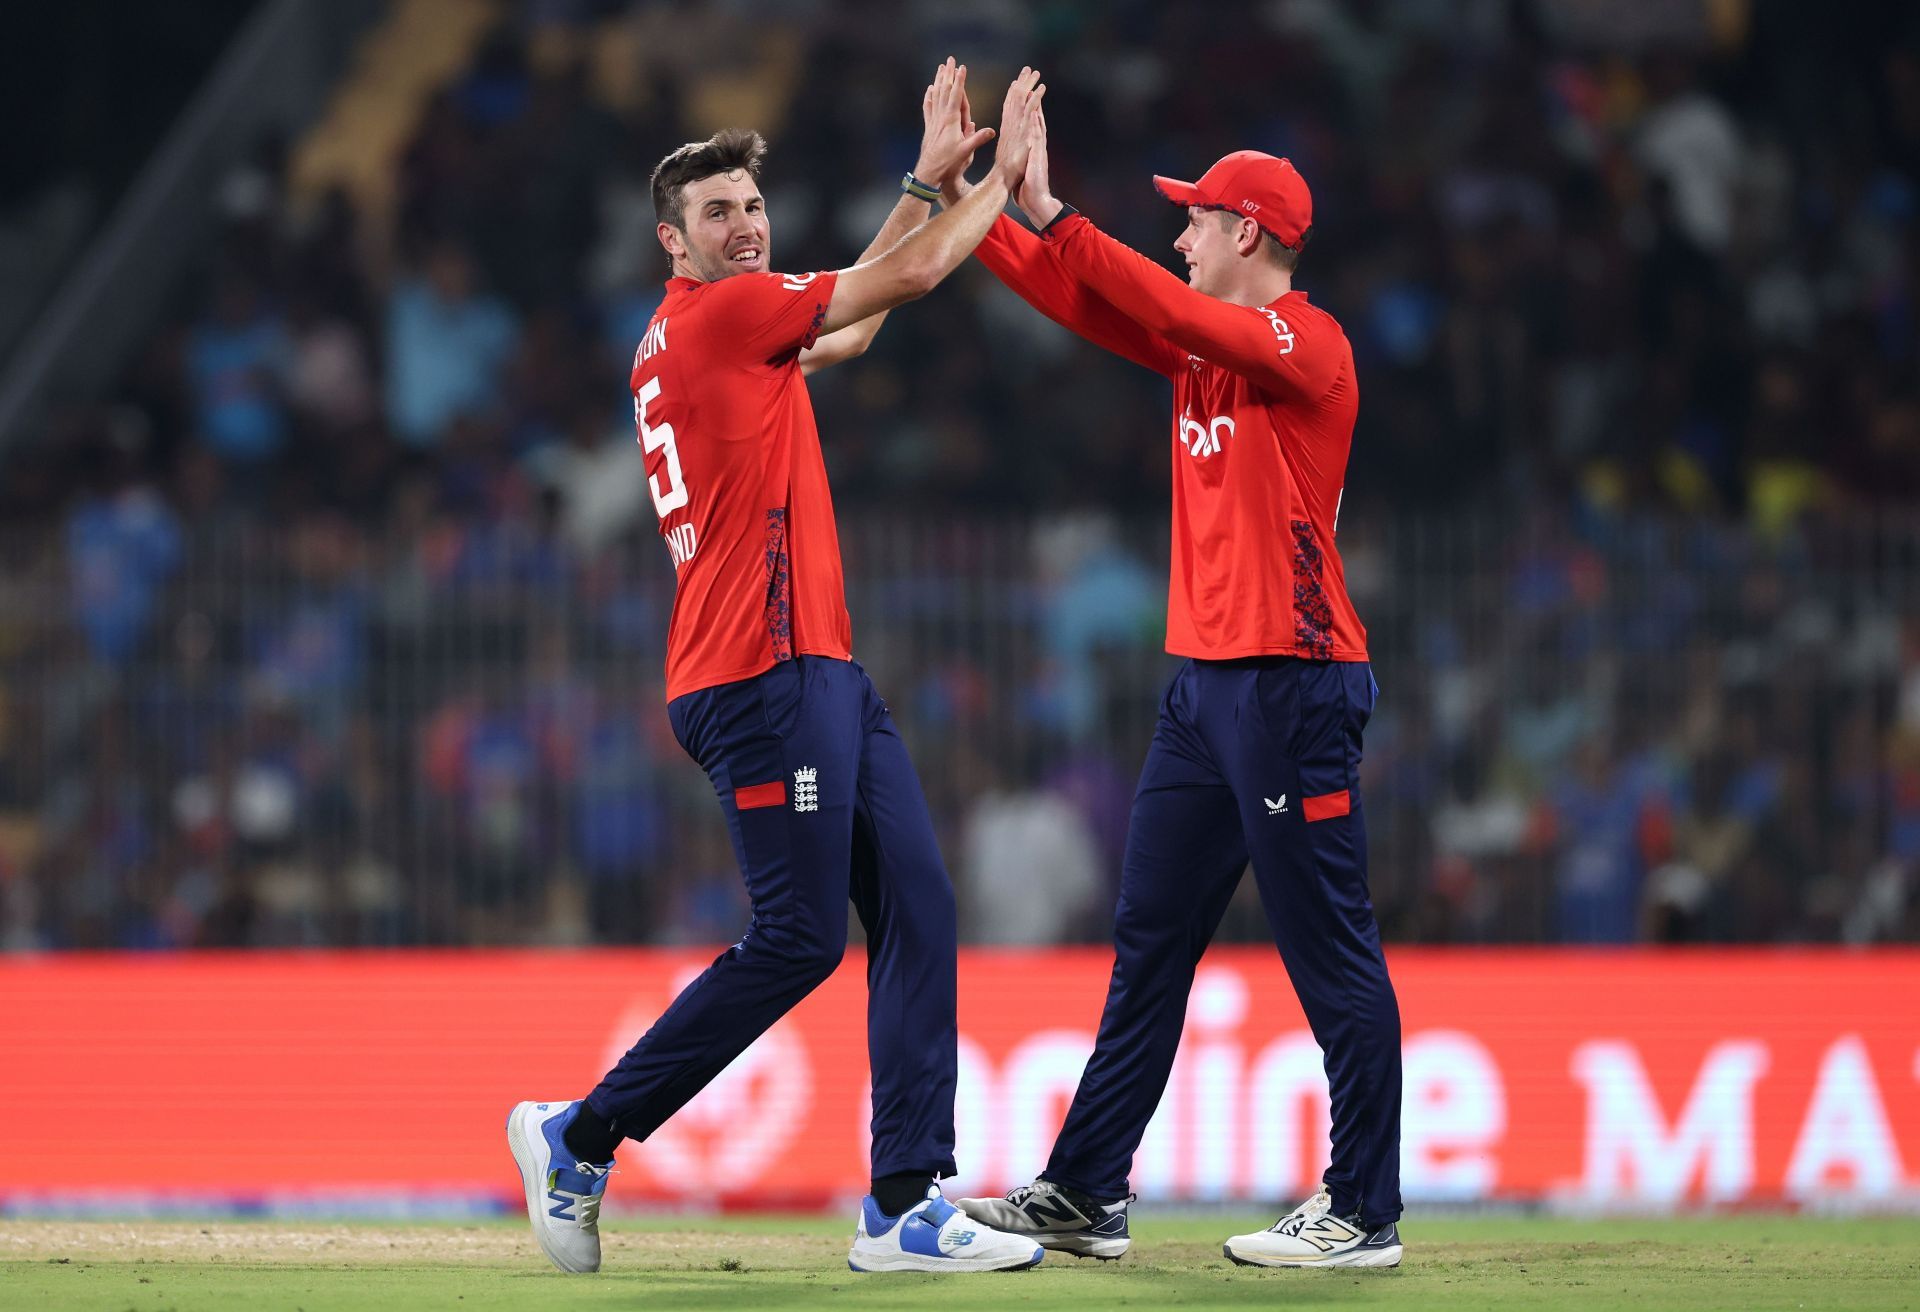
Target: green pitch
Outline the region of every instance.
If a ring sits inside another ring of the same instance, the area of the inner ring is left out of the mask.
[[[1137,1210],[1135,1248],[1119,1263],[1096,1263],[1054,1254],[1032,1272],[967,1276],[853,1275],[844,1264],[850,1221],[820,1218],[613,1222],[606,1227],[606,1269],[596,1277],[563,1276],[548,1269],[521,1224],[367,1224],[0,1221],[0,1308],[155,1312],[218,1309],[358,1310],[621,1309],[927,1308],[1005,1312],[1046,1309],[1296,1307],[1466,1309],[1566,1306],[1589,1312],[1617,1309],[1920,1309],[1920,1218],[1846,1220],[1752,1217],[1651,1221],[1508,1218],[1407,1220],[1408,1257],[1397,1271],[1270,1271],[1233,1267],[1220,1256],[1219,1241],[1232,1230],[1257,1225],[1258,1217],[1159,1217]]]

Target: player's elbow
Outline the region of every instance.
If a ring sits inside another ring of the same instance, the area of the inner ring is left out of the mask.
[[[928,294],[942,281],[948,269],[939,252],[931,244],[918,243],[900,250],[905,257],[899,261],[892,280],[895,292],[903,301],[918,299]]]
[[[902,270],[897,288],[902,302],[920,299],[932,291],[942,279],[941,271],[929,264],[917,263]]]

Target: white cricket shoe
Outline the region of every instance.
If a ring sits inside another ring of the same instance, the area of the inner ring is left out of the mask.
[[[1002,1198],[964,1198],[956,1205],[970,1217],[1000,1230],[1030,1238],[1046,1249],[1111,1261],[1124,1255],[1130,1244],[1127,1210],[1131,1197],[1107,1205],[1079,1192],[1037,1177],[1031,1184],[1017,1187]]]
[[[864,1199],[861,1217],[848,1258],[849,1267],[856,1272],[905,1271],[962,1272],[1021,1270],[1040,1264],[1045,1252],[1031,1237],[1007,1234],[974,1220],[946,1201],[937,1185],[930,1188],[926,1199],[895,1218],[882,1212],[871,1194]]]
[[[508,1141],[523,1182],[529,1218],[541,1250],[560,1271],[591,1274],[600,1268],[601,1249],[597,1226],[599,1207],[614,1161],[598,1164],[576,1160],[565,1146],[563,1135],[578,1106],[570,1101],[549,1102],[521,1102],[513,1108],[506,1123]]]
[[[1236,1264],[1281,1267],[1393,1267],[1399,1265],[1404,1251],[1394,1222],[1369,1232],[1352,1219],[1331,1216],[1331,1198],[1324,1188],[1268,1230],[1232,1237],[1223,1244],[1223,1254]]]

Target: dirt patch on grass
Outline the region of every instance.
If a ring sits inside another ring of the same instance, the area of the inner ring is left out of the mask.
[[[546,1266],[524,1226],[503,1223],[441,1226],[400,1223],[394,1225],[264,1222],[124,1222],[0,1220],[0,1261],[196,1263],[398,1266]],[[654,1267],[700,1269],[730,1260],[761,1270],[829,1263],[844,1256],[845,1240],[802,1234],[746,1234],[652,1229],[640,1232],[613,1227],[605,1237],[609,1256]]]
[[[363,1264],[501,1263],[536,1256],[530,1235],[504,1226],[442,1227],[399,1225],[392,1227],[335,1224],[43,1221],[0,1221],[0,1259],[56,1261],[60,1259],[123,1262],[191,1262]]]

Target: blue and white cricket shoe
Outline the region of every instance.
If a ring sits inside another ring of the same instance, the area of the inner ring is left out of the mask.
[[[946,1200],[937,1186],[932,1186],[925,1200],[895,1218],[882,1213],[872,1195],[864,1199],[860,1223],[847,1261],[855,1272],[905,1271],[968,1272],[1029,1269],[1042,1261],[1045,1251],[1030,1237],[1010,1235],[972,1219]]]
[[[599,1270],[601,1251],[597,1222],[600,1203],[614,1162],[595,1164],[576,1160],[564,1145],[563,1135],[578,1106],[570,1101],[517,1103],[507,1119],[507,1138],[522,1178],[529,1218],[540,1248],[559,1270],[572,1273],[591,1273]]]

